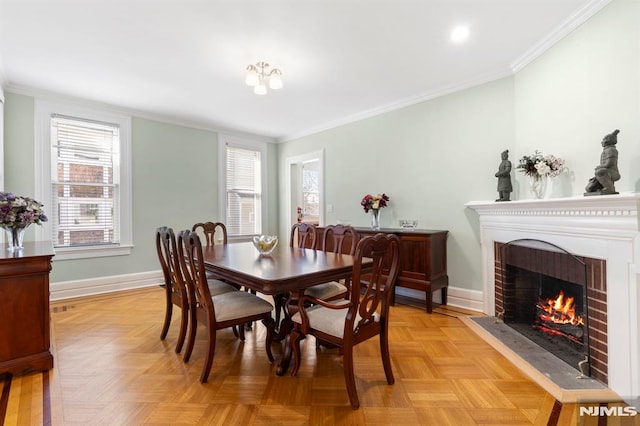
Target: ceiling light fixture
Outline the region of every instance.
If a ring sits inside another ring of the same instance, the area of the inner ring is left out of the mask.
[[[462,26],[462,25],[454,28],[451,33],[451,40],[456,43],[460,43],[464,41],[469,37],[470,31],[468,27],[466,26]]]
[[[247,85],[254,87],[254,94],[263,95],[267,93],[267,83],[268,81],[269,88],[275,90],[283,87],[282,77],[282,73],[279,69],[275,68],[269,71],[269,64],[261,61],[254,65],[248,65],[246,69],[246,74],[245,81]]]

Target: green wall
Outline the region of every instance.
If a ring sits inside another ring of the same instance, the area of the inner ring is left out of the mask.
[[[508,148],[514,168],[512,179],[514,185],[513,200],[531,198],[524,175],[514,170],[519,158],[537,149],[564,158],[571,172],[554,183],[552,197],[582,196],[585,186],[600,158],[602,137],[616,128],[620,129],[619,142],[621,179],[616,186],[619,192],[639,191],[640,187],[640,87],[640,5],[639,0],[615,0],[541,56],[511,77],[287,142],[280,146],[280,175],[285,176],[284,165],[288,157],[325,149],[326,203],[334,206],[334,212],[326,212],[327,223],[345,220],[359,226],[369,226],[369,219],[358,204],[366,193],[387,193],[391,199],[390,205],[382,211],[382,227],[397,227],[398,219],[418,219],[420,229],[449,229],[448,252],[448,269],[451,286],[469,290],[482,290],[481,248],[476,214],[463,206],[468,201],[493,200],[497,197],[495,173],[500,162],[500,153]],[[281,183],[279,195],[281,212],[286,208],[285,189]]]
[[[515,75],[516,144],[519,153],[523,154],[538,149],[564,158],[571,172],[554,183],[553,196],[582,195],[586,185],[600,159],[602,148],[600,143],[604,135],[616,129],[622,130],[618,136],[619,167],[622,178],[615,186],[618,191],[640,191],[640,61],[640,0],[614,0],[591,19],[521,71]]]
[[[213,131],[197,129],[140,118],[132,117],[133,239],[134,246],[130,255],[58,261],[54,260],[51,278],[52,283],[160,270],[155,249],[154,231],[158,226],[167,225],[177,230],[189,228],[196,222],[210,220],[219,220],[218,185],[218,133]],[[35,186],[34,181],[34,98],[5,91],[5,190],[20,194],[33,196]],[[277,148],[272,144],[268,144],[268,186],[267,203],[272,197],[268,195],[277,187]],[[268,232],[276,232],[277,203],[270,203],[268,207]],[[33,239],[33,230],[28,230],[25,239]]]
[[[5,190],[19,194],[33,197],[35,185],[34,158],[34,98],[17,95],[5,91],[4,126],[4,154]]]
[[[479,254],[476,218],[468,214],[463,205],[469,200],[495,198],[497,181],[494,175],[500,162],[500,153],[514,142],[513,79],[507,78],[444,97],[415,105],[329,130],[280,145],[280,175],[284,177],[286,158],[324,148],[325,172],[325,203],[334,205],[334,212],[325,212],[327,224],[345,220],[355,226],[369,226],[371,220],[360,205],[361,198],[368,193],[386,193],[391,198],[388,207],[382,210],[381,227],[398,227],[398,219],[418,219],[420,229],[446,229],[451,231],[448,241],[448,267],[451,284],[471,289],[481,289],[481,258]],[[286,198],[285,189],[280,185],[280,209],[284,212]],[[286,226],[281,215],[281,230]]]

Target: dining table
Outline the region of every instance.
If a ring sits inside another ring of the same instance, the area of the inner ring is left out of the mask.
[[[278,375],[285,375],[291,359],[291,350],[288,340],[288,335],[292,328],[291,316],[297,309],[297,302],[306,289],[314,285],[351,277],[356,257],[349,255],[318,250],[278,245],[270,255],[261,255],[251,242],[237,242],[203,247],[203,260],[206,269],[213,272],[219,278],[266,295],[276,296],[284,294],[289,295],[289,303],[285,304],[285,314],[278,327],[278,337],[285,340],[284,353],[276,371]],[[366,269],[372,265],[372,259],[362,258],[361,266]]]

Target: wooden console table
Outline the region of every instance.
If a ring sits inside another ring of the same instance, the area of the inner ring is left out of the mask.
[[[49,274],[51,269],[51,260],[54,254],[51,242],[25,242],[22,250],[15,252],[8,252],[6,244],[0,245],[0,373],[8,372],[15,374],[27,373],[33,371],[44,371],[53,368],[53,357],[50,350]]]
[[[418,230],[408,231],[392,228],[384,228],[380,230],[374,230],[367,228],[355,228],[361,238],[380,232],[397,235],[400,240],[400,270],[395,286],[403,287],[425,292],[425,308],[428,313],[432,312],[433,292],[441,290],[442,305],[446,305],[447,299],[447,289],[448,285],[446,243],[448,231],[444,230]],[[318,236],[316,248],[321,249],[322,234],[325,228],[317,227]]]

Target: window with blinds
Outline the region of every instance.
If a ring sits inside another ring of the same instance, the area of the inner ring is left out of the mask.
[[[52,239],[55,247],[66,247],[119,244],[118,214],[119,194],[119,163],[120,129],[117,125],[61,116],[54,114],[51,118],[51,148],[52,220]]]
[[[251,235],[260,234],[262,221],[261,214],[262,209],[261,202],[261,151],[227,145],[226,150],[226,224],[229,235]]]

